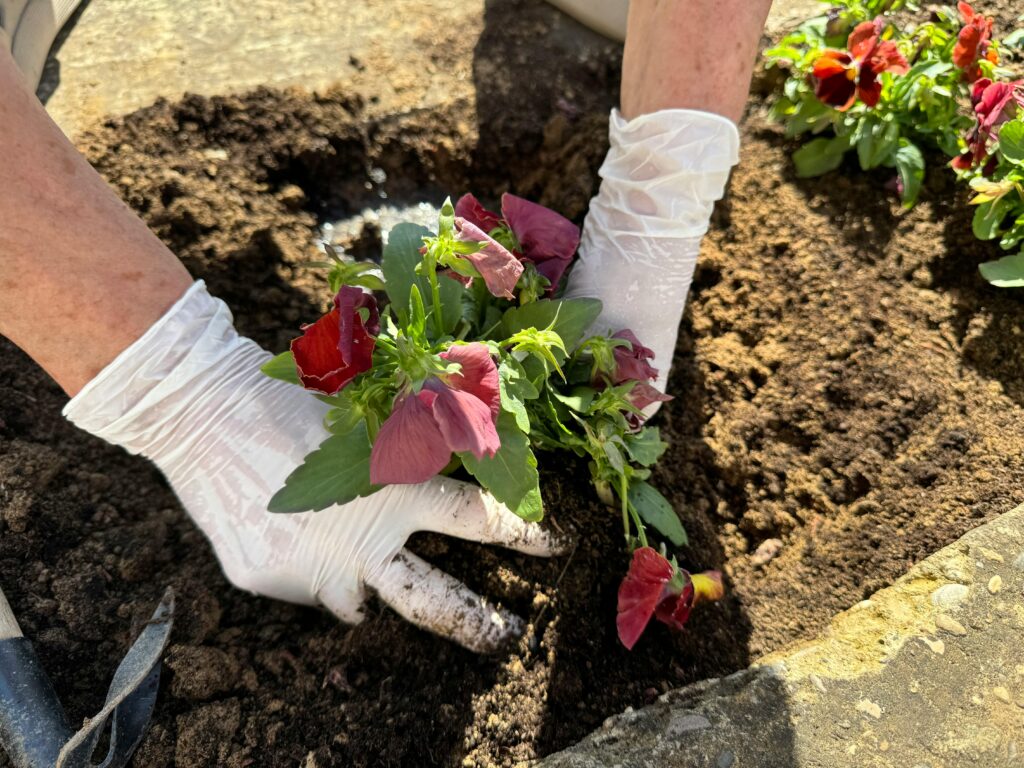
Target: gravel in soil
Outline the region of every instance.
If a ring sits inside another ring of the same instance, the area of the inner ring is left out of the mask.
[[[576,535],[572,556],[546,562],[439,537],[417,536],[414,547],[429,559],[532,621],[521,644],[496,657],[480,658],[409,626],[377,603],[359,627],[342,626],[324,613],[245,595],[229,587],[204,541],[154,467],[69,427],[59,416],[65,397],[19,350],[0,342],[0,581],[75,720],[98,709],[114,666],[168,584],[178,590],[178,617],[154,723],[134,762],[136,766],[271,765],[512,765],[569,745],[624,706],[641,706],[672,686],[741,669],[755,656],[820,630],[830,617],[892,580],[914,562],[1024,499],[1024,397],[1020,293],[992,289],[975,272],[992,249],[973,240],[963,194],[941,168],[931,171],[920,205],[906,214],[880,190],[885,179],[848,170],[814,182],[795,180],[779,129],[763,120],[759,95],[744,126],[744,153],[705,245],[669,384],[676,397],[657,417],[671,448],[654,479],[680,512],[692,541],[681,557],[692,568],[721,568],[727,575],[728,597],[699,611],[682,635],[655,626],[631,654],[620,647],[614,629],[615,592],[626,562],[616,517],[598,504],[581,467],[560,458],[543,473],[550,523]],[[162,103],[102,126],[80,141],[84,151],[127,201],[235,313],[239,329],[276,352],[327,303],[326,285],[306,263],[317,258],[314,237],[320,226],[388,200],[401,206],[470,189],[491,200],[507,186],[580,219],[596,183],[617,67],[572,59],[563,78],[593,86],[571,97],[563,79],[522,88],[524,67],[488,81],[475,105],[457,99],[443,109],[383,115],[358,94],[259,91],[243,96]],[[381,236],[370,223],[348,243],[355,252],[372,254]]]

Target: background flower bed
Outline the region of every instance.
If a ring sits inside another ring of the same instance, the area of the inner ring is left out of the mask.
[[[697,613],[681,636],[655,626],[630,654],[618,646],[613,619],[622,543],[617,520],[595,502],[582,465],[543,476],[551,518],[581,540],[562,581],[565,559],[546,564],[463,543],[423,537],[417,548],[447,570],[535,620],[537,642],[484,660],[411,628],[378,607],[363,626],[349,631],[321,613],[246,596],[228,587],[202,540],[153,469],[69,428],[58,416],[64,398],[15,348],[0,344],[0,581],[76,717],[95,709],[116,659],[167,583],[180,590],[180,618],[153,729],[135,765],[296,765],[313,752],[315,765],[458,765],[462,761],[504,765],[565,746],[626,705],[640,705],[667,687],[734,670],[765,651],[806,634],[974,525],[1024,500],[1024,438],[1021,315],[1024,297],[987,286],[975,269],[995,247],[975,240],[950,172],[930,173],[917,208],[908,213],[878,191],[884,180],[850,167],[819,180],[796,181],[781,130],[762,114],[771,74],[758,83],[741,163],[705,248],[670,385],[677,397],[657,418],[672,446],[654,480],[685,515],[692,566],[723,568],[729,586],[726,600]],[[274,92],[156,106],[103,128],[81,142],[101,171],[235,311],[242,331],[279,351],[327,293],[313,270],[303,270],[316,222],[378,200],[365,158],[387,173],[390,201],[470,188],[493,197],[495,179],[579,219],[594,188],[618,74],[611,58],[563,54],[557,31],[531,2],[494,9],[476,57],[478,103],[372,119],[371,91],[314,98]],[[375,235],[370,226],[355,246],[371,253]],[[1011,2],[1002,2],[999,22],[1012,22]],[[516,63],[528,40],[540,53]],[[557,76],[526,76],[540,65]]]

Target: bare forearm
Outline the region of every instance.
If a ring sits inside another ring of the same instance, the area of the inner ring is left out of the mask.
[[[22,81],[9,54],[0,47],[0,144],[4,158],[0,165],[0,331],[34,358],[69,394],[73,394],[138,337],[185,291],[192,281],[184,267],[112,191],[66,139]]]
[[[623,64],[621,111],[627,119],[666,108],[687,108],[715,112],[736,121],[740,120],[747,97],[758,45],[772,0],[631,0]]]

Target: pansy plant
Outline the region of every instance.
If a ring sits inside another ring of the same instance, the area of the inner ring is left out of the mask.
[[[650,483],[651,469],[666,449],[656,427],[645,426],[645,407],[670,399],[654,387],[653,354],[630,329],[608,329],[609,335],[586,336],[602,310],[598,300],[559,298],[559,288],[579,245],[579,228],[558,213],[508,193],[501,198],[500,213],[489,210],[470,194],[442,207],[436,232],[405,223],[391,231],[379,264],[350,262],[327,246],[328,283],[335,293],[330,310],[293,341],[289,350],[264,365],[264,373],[310,390],[330,406],[324,421],[331,436],[292,473],[268,506],[275,512],[315,511],[373,493],[385,485],[421,483],[439,474],[466,473],[521,517],[534,522],[544,515],[536,451],[570,451],[586,460],[599,498],[617,510],[628,552],[650,552],[653,538],[677,548],[688,544],[685,531],[673,506]],[[667,592],[653,604],[650,614],[679,629],[699,596],[715,597],[715,590],[666,559],[673,570],[659,589]],[[617,623],[623,643],[631,648],[648,621],[635,618]],[[627,597],[636,591],[636,560],[622,587]]]

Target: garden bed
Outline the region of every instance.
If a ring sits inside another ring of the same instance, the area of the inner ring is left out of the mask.
[[[684,565],[725,571],[726,599],[698,610],[682,635],[654,626],[631,653],[619,646],[614,625],[615,593],[626,563],[618,518],[598,503],[581,467],[559,461],[542,475],[550,523],[575,535],[573,555],[547,562],[432,536],[417,537],[414,547],[429,559],[532,621],[531,634],[510,652],[483,659],[413,628],[376,603],[362,626],[346,628],[322,612],[253,597],[230,588],[206,544],[153,467],[72,429],[58,414],[66,398],[20,351],[0,341],[0,581],[75,719],[97,709],[114,665],[168,583],[178,591],[178,618],[153,727],[135,761],[136,766],[263,765],[354,765],[509,765],[565,747],[626,706],[642,705],[670,687],[743,668],[752,658],[821,629],[830,617],[901,575],[910,565],[1024,499],[1024,338],[1019,329],[1024,294],[989,287],[975,269],[995,248],[972,239],[969,215],[948,172],[931,171],[918,206],[907,214],[853,166],[819,180],[796,181],[780,131],[763,117],[763,99],[773,79],[763,76],[745,126],[742,159],[704,247],[669,386],[676,398],[656,417],[670,446],[654,481],[679,510],[691,538]],[[511,75],[488,80],[475,105],[458,99],[435,110],[387,114],[361,94],[258,91],[246,96],[161,103],[99,128],[80,142],[92,161],[137,211],[235,313],[239,330],[277,352],[321,309],[327,290],[311,262],[319,226],[384,202],[400,205],[470,190],[488,200],[507,187],[581,220],[605,149],[606,113],[617,87],[615,63],[572,61],[550,82],[524,75],[533,64],[510,57]],[[375,252],[380,235],[370,223],[349,244],[361,257]],[[494,61],[519,41],[492,33]]]

